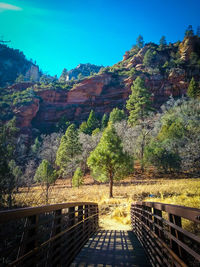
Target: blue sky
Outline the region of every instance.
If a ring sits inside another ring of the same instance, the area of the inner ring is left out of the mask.
[[[0,36],[7,40],[11,40],[10,46],[22,50],[27,57],[35,60],[42,70],[52,75],[56,74],[59,76],[63,68],[71,69],[80,63],[91,63],[104,66],[111,65],[121,60],[125,51],[130,49],[135,42],[138,35],[141,34],[146,42],[152,41],[158,43],[161,36],[165,35],[168,42],[173,42],[183,39],[185,30],[189,24],[193,25],[195,31],[200,22],[199,12],[200,8],[200,0],[137,0],[75,0],[4,0],[0,5]]]

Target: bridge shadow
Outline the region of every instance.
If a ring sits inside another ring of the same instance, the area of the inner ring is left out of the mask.
[[[100,230],[91,238],[89,240],[70,266],[73,267],[109,267],[120,266],[147,267],[151,266],[148,261],[143,249],[139,242],[135,236],[131,231],[126,231],[104,230]]]

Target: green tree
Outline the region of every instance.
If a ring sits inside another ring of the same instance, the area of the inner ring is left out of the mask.
[[[36,138],[33,145],[31,147],[31,151],[33,155],[33,156],[37,156],[39,153],[41,147],[41,143],[38,138],[37,136]]]
[[[107,127],[109,118],[108,119],[108,115],[105,113],[102,118],[101,123],[101,129],[103,130]]]
[[[141,49],[141,47],[142,49],[144,45],[144,41],[142,35],[139,35],[136,41],[136,43],[137,47]]]
[[[72,183],[73,187],[78,187],[79,189],[79,185],[80,187],[83,183],[83,173],[80,167],[78,167],[75,172],[72,179]]]
[[[109,196],[113,198],[113,181],[122,179],[125,176],[132,171],[133,159],[128,154],[123,152],[123,148],[121,140],[117,134],[115,129],[111,122],[108,126],[104,131],[99,143],[95,149],[90,155],[87,161],[88,166],[92,170],[92,174],[94,178],[101,181],[105,181],[109,180]]]
[[[152,66],[155,62],[156,56],[156,51],[151,50],[153,49],[148,49],[144,56],[143,60],[143,64],[148,67]]]
[[[192,26],[193,25],[189,25],[185,32],[185,37],[190,37],[194,36],[194,32]]]
[[[200,96],[200,89],[198,83],[194,80],[196,79],[192,78],[189,85],[187,92],[187,95],[191,98],[196,98]]]
[[[76,129],[74,124],[71,124],[66,131],[65,135],[62,136],[59,148],[58,149],[56,156],[56,164],[60,167],[60,171],[62,174],[66,174],[68,170],[69,171],[70,171],[72,178],[74,169],[75,168],[78,162],[77,156],[80,154],[82,150],[81,145],[79,141],[78,132]]]
[[[165,36],[162,36],[159,42],[160,45],[163,46],[167,45],[166,38]]]
[[[86,121],[85,121],[83,122],[82,122],[79,128],[79,131],[85,134],[89,134],[89,131],[88,126]]]
[[[16,82],[19,83],[24,81],[25,79],[24,75],[22,74],[21,74],[16,78]]]
[[[48,204],[49,195],[49,191],[50,185],[54,183],[56,179],[56,173],[55,171],[50,164],[46,159],[44,159],[39,166],[36,171],[34,178],[35,181],[42,184],[45,188],[45,196],[46,204]]]
[[[81,73],[79,73],[77,77],[79,81],[80,80],[84,78],[84,75]]]
[[[88,118],[87,123],[89,134],[92,134],[92,131],[96,129],[97,127],[98,129],[99,123],[95,115],[95,113],[92,109],[91,111]]]
[[[15,176],[11,167],[12,166],[8,164],[14,159],[15,159],[16,154],[17,140],[17,135],[19,130],[16,126],[16,118],[14,118],[5,124],[0,125],[0,156],[1,154],[0,161],[0,202],[3,204],[7,204],[11,209],[13,200],[13,194],[18,186],[17,183]]]
[[[157,140],[156,140],[152,142],[145,148],[145,160],[147,161],[154,166],[160,171],[164,171],[165,173],[171,171],[169,172],[175,171],[179,171],[181,166],[181,160],[178,153],[175,152],[166,147],[165,143],[164,142],[160,142]]]
[[[111,112],[109,118],[109,122],[110,122],[114,123],[119,122],[125,119],[126,117],[124,110],[121,110],[117,108],[114,108]]]
[[[151,111],[155,111],[152,107],[151,94],[147,88],[146,88],[144,80],[140,77],[137,77],[132,86],[131,89],[132,92],[127,102],[126,107],[129,111],[128,123],[132,126],[133,126],[142,122],[147,118]]]
[[[67,76],[67,74],[68,72],[66,68],[64,68],[61,75],[59,79],[60,82],[62,83],[66,82]]]
[[[146,88],[144,80],[140,77],[137,77],[132,87],[131,88],[132,92],[127,102],[126,107],[129,111],[129,113],[128,122],[130,126],[140,125],[141,126],[140,135],[141,140],[140,143],[140,151],[141,170],[144,171],[144,151],[148,134],[150,133],[151,127],[151,120],[150,123],[147,119],[150,114],[154,110],[152,107],[151,95],[147,88]]]

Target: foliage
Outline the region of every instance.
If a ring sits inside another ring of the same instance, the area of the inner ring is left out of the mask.
[[[87,161],[88,166],[92,170],[92,174],[95,179],[102,181],[109,180],[110,184],[110,192],[109,196],[113,198],[113,180],[120,180],[125,176],[132,171],[132,167],[133,161],[132,157],[123,151],[122,143],[116,132],[111,122],[104,131],[99,143],[95,149],[90,155]]]
[[[79,140],[82,146],[82,152],[80,156],[80,162],[81,168],[86,174],[87,168],[87,160],[90,154],[96,147],[99,142],[100,139],[102,134],[101,132],[97,133],[96,134],[91,136],[80,132],[79,135]]]
[[[24,75],[20,74],[16,79],[17,84],[18,83],[23,82],[25,78]]]
[[[83,183],[83,173],[80,167],[78,167],[75,172],[72,179],[72,183],[73,187],[78,187],[82,185]]]
[[[79,128],[80,132],[81,132],[85,134],[89,134],[89,131],[88,126],[86,121],[82,122]]]
[[[101,129],[103,130],[107,127],[109,118],[108,119],[108,115],[105,113],[102,118],[101,123]]]
[[[165,36],[162,36],[159,42],[160,46],[163,46],[167,45],[166,38]]]
[[[166,161],[165,165],[169,164],[169,160],[165,153],[170,153],[170,157],[174,158],[174,162],[176,162],[177,169],[180,166],[182,170],[199,173],[200,171],[199,161],[200,133],[200,128],[199,124],[200,118],[200,104],[198,100],[188,100],[183,99],[171,102],[172,106],[165,110],[161,117],[160,122],[160,126],[154,139],[152,140],[153,148],[150,146],[146,159],[151,161],[157,168],[158,166],[159,159],[156,164],[156,155],[158,149],[160,153],[160,157],[163,156],[162,159]],[[157,148],[156,146],[154,143],[157,143]],[[176,169],[174,167],[170,169]],[[149,155],[152,153],[152,156]]]
[[[53,133],[49,135],[41,135],[42,144],[41,144],[39,153],[39,157],[40,159],[44,159],[48,160],[50,164],[54,167],[56,159],[56,154],[59,147],[62,134],[60,133]]]
[[[152,49],[148,49],[144,56],[143,63],[145,66],[150,67],[156,62],[156,58],[157,52]]]
[[[140,77],[137,77],[133,84],[131,88],[132,92],[127,102],[126,107],[129,111],[129,116],[128,121],[131,126],[135,125],[139,123],[145,119],[149,114],[152,110],[153,111],[151,99],[150,100],[151,95],[147,88],[146,88],[144,80]]]
[[[14,166],[15,162],[14,161],[16,153],[17,140],[17,136],[18,130],[16,127],[16,120],[14,117],[12,120],[3,125],[0,125],[0,156],[1,154],[0,161],[0,200],[2,204],[6,204],[11,208],[12,206],[13,194],[15,190],[18,186],[18,170],[19,170],[16,165]]]
[[[92,131],[92,136],[94,136],[99,133],[100,133],[100,129],[98,128],[96,128],[96,129]]]
[[[98,128],[99,124],[99,122],[96,117],[95,114],[95,113],[92,109],[91,111],[88,118],[87,122],[82,122],[82,123],[79,128],[80,131],[86,134],[90,134],[91,135],[93,131],[97,128]]]
[[[74,169],[78,163],[78,154],[79,156],[82,150],[81,145],[79,141],[78,135],[78,131],[76,129],[74,124],[71,124],[66,131],[65,135],[62,136],[59,148],[58,148],[56,156],[56,163],[60,168],[60,174],[64,174],[65,175],[70,173],[72,178]]]
[[[46,160],[44,159],[39,166],[36,171],[34,178],[35,181],[44,185],[46,192],[46,204],[48,204],[48,193],[50,185],[54,183],[56,179],[56,172],[52,167],[50,163]]]
[[[151,142],[145,149],[145,160],[147,161],[154,166],[157,167],[159,171],[162,170],[166,173],[169,171],[178,171],[180,170],[180,166],[181,160],[178,154],[172,151],[170,151],[164,143],[157,141],[153,141],[155,142]]]
[[[117,108],[114,108],[111,112],[109,118],[109,122],[110,122],[114,123],[119,122],[125,119],[126,117],[124,110],[121,110]]]
[[[198,84],[194,79],[195,78],[192,78],[189,85],[187,92],[187,95],[191,98],[196,98],[200,96],[200,88]]]
[[[99,123],[95,115],[95,113],[92,109],[91,111],[88,118],[87,123],[89,134],[91,134],[93,130],[95,130],[97,127],[98,129]]]
[[[138,48],[143,48],[144,44],[144,41],[142,36],[140,35],[139,35],[136,41],[136,44]]]
[[[185,32],[185,37],[190,37],[194,36],[194,32],[192,26],[193,25],[189,25]]]

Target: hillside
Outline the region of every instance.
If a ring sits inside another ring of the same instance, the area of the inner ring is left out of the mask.
[[[5,86],[5,85],[14,83],[17,78],[20,74],[24,76],[24,80],[33,81],[38,81],[40,77],[39,67],[31,61],[27,60],[25,56],[22,52],[17,49],[13,49],[4,44],[0,44],[0,86]]]
[[[48,84],[41,83],[29,84],[16,84],[1,91],[1,106],[3,110],[1,116],[4,121],[9,119],[13,116],[17,116],[17,123],[24,133],[34,128],[38,129],[43,132],[50,132],[54,130],[57,123],[64,118],[67,121],[79,123],[87,119],[92,108],[100,119],[104,113],[108,113],[115,107],[123,108],[130,93],[133,82],[138,76],[144,77],[147,86],[152,94],[154,106],[158,109],[171,95],[176,98],[185,95],[190,81],[193,76],[199,82],[200,64],[200,39],[197,35],[191,37],[185,37],[183,41],[174,43],[158,45],[153,43],[149,43],[142,47],[135,46],[124,54],[123,60],[112,66],[102,69],[99,73],[87,78],[76,81],[60,82],[56,82]]]
[[[59,79],[61,82],[64,81],[68,81],[74,79],[82,79],[86,77],[91,76],[95,73],[98,73],[99,71],[103,66],[99,66],[92,64],[88,63],[86,64],[80,64],[75,68],[68,71],[65,69],[63,69],[63,71]]]

